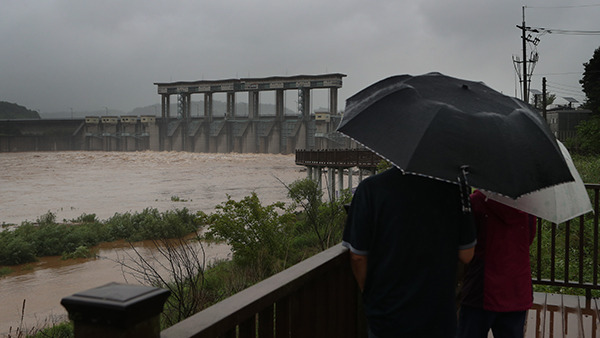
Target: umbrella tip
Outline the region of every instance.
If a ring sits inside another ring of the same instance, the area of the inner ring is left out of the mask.
[[[462,87],[462,89],[467,90],[469,89],[469,86],[467,84],[463,84]]]

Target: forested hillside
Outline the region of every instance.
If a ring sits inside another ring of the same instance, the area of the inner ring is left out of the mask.
[[[31,110],[27,109],[27,108],[14,103],[4,102],[6,101],[0,101],[0,119],[40,119],[38,112]]]

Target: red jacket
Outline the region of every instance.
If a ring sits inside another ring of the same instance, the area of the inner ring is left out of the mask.
[[[462,294],[462,304],[495,312],[521,311],[529,309],[532,305],[533,300],[531,274],[529,255],[529,247],[535,235],[535,217],[526,213],[492,200],[487,199],[484,194],[476,190],[471,196],[472,207],[477,229],[477,244],[475,248],[475,255],[466,272]]]

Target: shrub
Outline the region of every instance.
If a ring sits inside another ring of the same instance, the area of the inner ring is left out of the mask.
[[[295,217],[290,211],[285,209],[285,203],[279,202],[266,206],[262,206],[255,192],[239,201],[233,201],[229,195],[227,201],[215,207],[216,211],[210,215],[198,213],[209,227],[204,237],[208,240],[224,241],[231,246],[234,261],[244,266],[255,268],[261,278],[283,269],[287,266],[287,258],[290,240],[293,234]]]
[[[168,289],[171,293],[165,304],[161,317],[161,321],[166,328],[188,317],[202,309],[208,301],[204,291],[204,275],[205,263],[204,250],[198,234],[192,238],[165,239],[152,240],[154,247],[152,259],[148,259],[134,246],[130,244],[134,254],[128,256],[127,260],[121,259],[119,262],[125,272],[133,277],[141,284]]]
[[[576,137],[568,140],[567,145],[574,152],[586,155],[598,155],[600,152],[600,116],[595,115],[590,119],[579,123],[576,127],[577,132]]]
[[[81,247],[89,248],[102,242],[123,239],[134,241],[149,239],[170,238],[178,238],[197,231],[199,223],[197,217],[186,209],[169,211],[162,213],[155,209],[146,209],[140,213],[133,213],[117,214],[103,224],[97,221],[94,214],[88,215],[84,214],[76,219],[72,220],[72,224],[57,224],[55,215],[50,212],[37,218],[37,225],[29,222],[24,222],[13,231],[5,230],[0,233],[0,265],[12,265],[35,261],[36,257],[63,255],[64,257],[79,256],[83,253]]]
[[[146,239],[173,238],[177,238],[194,232],[198,229],[199,223],[197,217],[186,208],[160,213],[157,209],[151,208],[147,208],[139,213],[133,213],[116,214],[106,222],[107,232],[111,237],[116,239],[123,238],[129,241],[138,241]]]
[[[97,223],[98,221],[96,218],[96,214],[85,214],[85,213],[75,219],[71,220],[71,223]]]
[[[11,268],[7,267],[0,267],[0,277],[7,275],[13,272],[13,270]]]
[[[32,244],[24,240],[5,230],[0,237],[0,265],[16,265],[36,261],[35,251]]]
[[[40,330],[36,333],[32,335],[28,335],[28,337],[37,338],[69,338],[74,337],[74,327],[72,322],[64,322],[62,323],[53,324],[53,326]]]
[[[49,211],[45,214],[40,216],[36,221],[37,224],[44,225],[55,224],[56,222],[56,215],[53,213]]]
[[[62,258],[64,260],[68,259],[83,258],[91,258],[96,256],[95,252],[93,251],[89,248],[85,246],[78,246],[73,252],[67,253],[63,253]]]
[[[294,201],[293,208],[300,206],[303,208],[299,218],[299,225],[298,229],[302,232],[312,232],[316,237],[317,241],[316,245],[322,250],[340,242],[345,222],[346,214],[343,206],[351,201],[351,194],[349,190],[345,190],[336,199],[325,202],[322,200],[323,192],[318,188],[318,183],[310,179],[304,179],[293,182],[288,188],[288,196]]]

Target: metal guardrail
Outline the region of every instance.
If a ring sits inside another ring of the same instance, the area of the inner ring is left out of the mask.
[[[600,184],[586,184],[594,209],[594,213],[587,214],[560,224],[554,224],[538,219],[536,240],[531,251],[532,255],[532,279],[534,284],[543,285],[584,289],[588,299],[592,297],[591,290],[600,290],[598,279],[599,226],[599,214]],[[549,241],[549,245],[544,245],[544,241]]]

